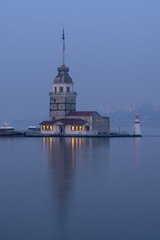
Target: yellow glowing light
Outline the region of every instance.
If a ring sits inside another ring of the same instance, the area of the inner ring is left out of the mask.
[[[82,131],[82,126],[79,126],[79,131]]]
[[[50,126],[50,130],[53,130],[53,126]]]
[[[83,139],[79,138],[79,149],[81,150],[82,141],[81,140]]]
[[[76,131],[78,131],[78,126],[76,126]]]
[[[71,126],[71,130],[74,131],[74,126]]]
[[[72,168],[74,165],[74,144],[75,146],[74,138],[72,138]]]
[[[50,152],[52,152],[52,146],[53,148],[52,141],[52,137],[50,137]]]

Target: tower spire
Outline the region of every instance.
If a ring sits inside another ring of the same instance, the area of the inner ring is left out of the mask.
[[[65,45],[65,41],[64,28],[63,29],[62,39],[63,43],[63,54],[62,65],[64,65],[64,57]]]

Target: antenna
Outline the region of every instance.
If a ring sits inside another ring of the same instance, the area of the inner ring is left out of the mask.
[[[63,43],[63,59],[62,63],[64,66],[64,57],[65,45],[65,41],[64,28],[63,29],[62,39]]]

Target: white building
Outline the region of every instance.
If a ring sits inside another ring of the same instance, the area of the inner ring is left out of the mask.
[[[44,121],[40,123],[41,127],[41,133],[46,134],[51,135],[49,134],[58,135],[92,135],[90,136],[97,135],[109,135],[110,131],[109,118],[107,117],[101,117],[97,112],[93,111],[87,112],[88,111],[84,111],[78,112],[74,111],[69,113],[66,117],[67,118],[58,119],[54,121]]]

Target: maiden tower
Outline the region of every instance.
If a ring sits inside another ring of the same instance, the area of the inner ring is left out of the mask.
[[[50,111],[49,109],[50,116],[50,120],[53,121],[58,119],[65,118],[69,112],[76,111],[76,99],[77,93],[73,91],[73,83],[72,79],[69,74],[69,68],[65,66],[64,61],[65,42],[64,29],[63,32],[62,39],[63,45],[63,59],[61,67],[58,68],[58,73],[54,80],[53,85],[53,91],[49,93],[50,99]]]

